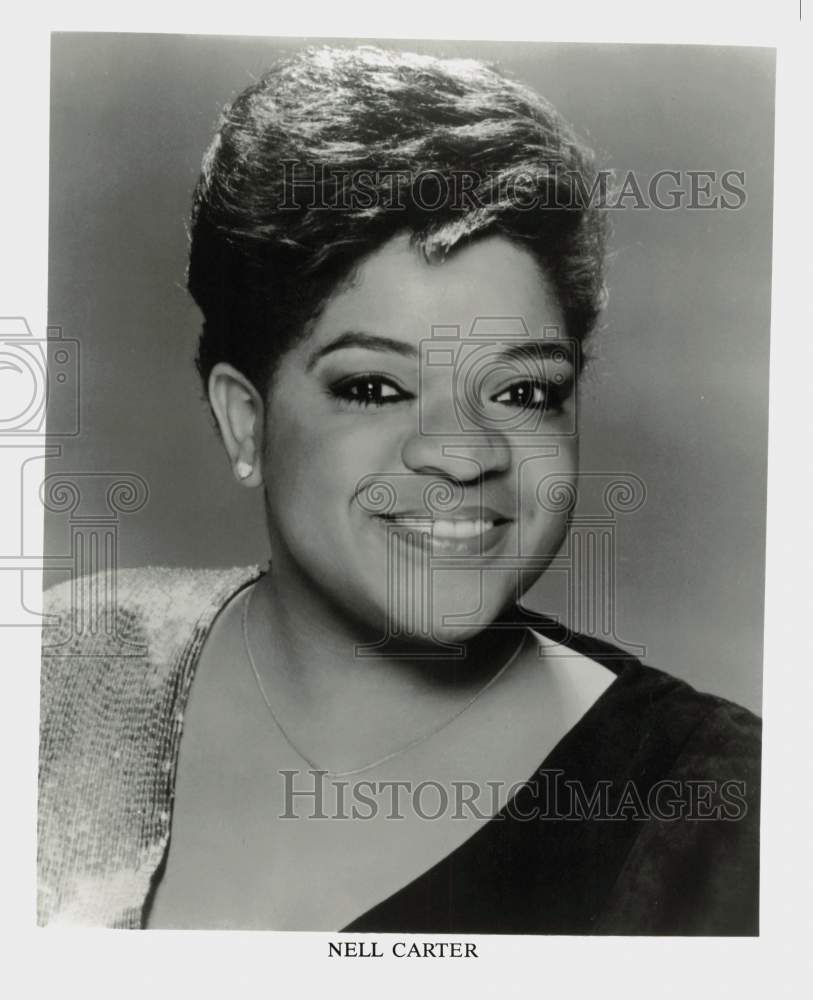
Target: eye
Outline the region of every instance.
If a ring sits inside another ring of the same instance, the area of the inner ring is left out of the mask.
[[[505,405],[526,409],[534,408],[539,409],[545,407],[548,402],[547,388],[543,383],[528,379],[516,382],[492,397],[492,401]]]
[[[342,380],[330,387],[331,394],[336,398],[345,402],[365,407],[373,406],[378,407],[395,403],[412,398],[411,394],[406,392],[392,380],[385,376],[373,373],[367,373]]]

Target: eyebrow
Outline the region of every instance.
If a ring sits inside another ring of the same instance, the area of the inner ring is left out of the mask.
[[[535,340],[512,344],[498,353],[501,358],[518,359],[528,358],[533,359],[543,359],[558,352],[563,353],[567,362],[573,365],[573,348],[571,342],[554,339]]]
[[[414,346],[405,342],[377,335],[356,331],[349,331],[340,335],[335,339],[312,354],[307,362],[306,370],[310,371],[319,360],[328,355],[342,349],[353,348],[358,348],[380,352],[390,352],[406,357],[413,358],[417,357],[417,352]]]
[[[312,353],[306,364],[306,370],[310,371],[321,359],[339,350],[353,348],[392,353],[409,358],[417,358],[418,353],[414,345],[395,339],[359,331],[348,331],[341,334],[332,341]],[[498,357],[502,359],[523,359],[540,360],[557,350],[564,352],[569,363],[574,363],[572,347],[570,343],[555,339],[536,339],[521,343],[513,343],[498,352]],[[499,338],[495,338],[495,342],[499,343]]]

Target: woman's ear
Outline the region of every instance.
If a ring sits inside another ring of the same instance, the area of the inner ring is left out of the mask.
[[[263,483],[261,461],[263,443],[261,439],[264,425],[264,406],[262,398],[250,381],[230,364],[220,362],[213,367],[208,380],[208,395],[233,472],[238,481],[248,487],[257,487]]]

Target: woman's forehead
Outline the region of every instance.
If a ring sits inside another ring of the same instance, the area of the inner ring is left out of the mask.
[[[310,346],[315,346],[349,330],[363,330],[412,341],[430,336],[437,327],[457,327],[463,337],[474,328],[481,333],[501,335],[508,325],[524,324],[531,336],[550,336],[551,329],[564,327],[561,309],[555,295],[532,254],[501,235],[487,236],[457,249],[441,260],[428,260],[418,247],[411,244],[408,234],[399,234],[358,264],[351,281],[340,287],[327,301],[311,331]]]

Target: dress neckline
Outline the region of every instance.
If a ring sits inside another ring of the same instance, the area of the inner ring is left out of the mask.
[[[558,819],[550,796],[558,796],[558,774],[570,777],[575,765],[576,779],[585,789],[606,778],[607,768],[600,765],[606,749],[606,731],[619,716],[628,717],[629,696],[641,697],[638,682],[643,674],[658,685],[662,679],[675,680],[664,673],[643,666],[637,658],[606,642],[573,632],[556,620],[516,604],[502,620],[504,624],[530,628],[566,648],[600,662],[617,676],[544,758],[524,784],[497,813],[439,861],[341,929],[343,933],[390,932],[494,932],[494,893],[522,898],[530,871],[528,862],[517,864],[511,856],[532,856],[539,867],[570,882],[589,881],[592,871],[573,871],[574,864],[552,861],[563,847],[574,859],[587,834],[584,826],[577,832],[572,819]],[[550,910],[548,916],[560,911],[565,900],[583,902],[584,893],[562,884],[550,892],[560,905]],[[515,927],[513,917],[501,907],[500,933],[530,932],[525,915]],[[614,748],[616,759],[609,768],[615,781],[629,768],[629,756],[623,744]],[[482,877],[497,858],[507,862],[491,880]],[[470,900],[472,887],[480,885],[485,891],[481,897],[474,895],[474,905],[460,905],[463,898]],[[554,837],[533,837],[536,822],[546,824],[546,832],[554,832]],[[616,852],[605,850],[604,859],[623,853],[624,838],[619,838]],[[546,818],[528,822],[527,815],[538,808]],[[453,885],[464,888],[461,897],[455,901]],[[579,910],[577,920],[581,922],[585,915]],[[553,919],[551,929],[562,921]]]

